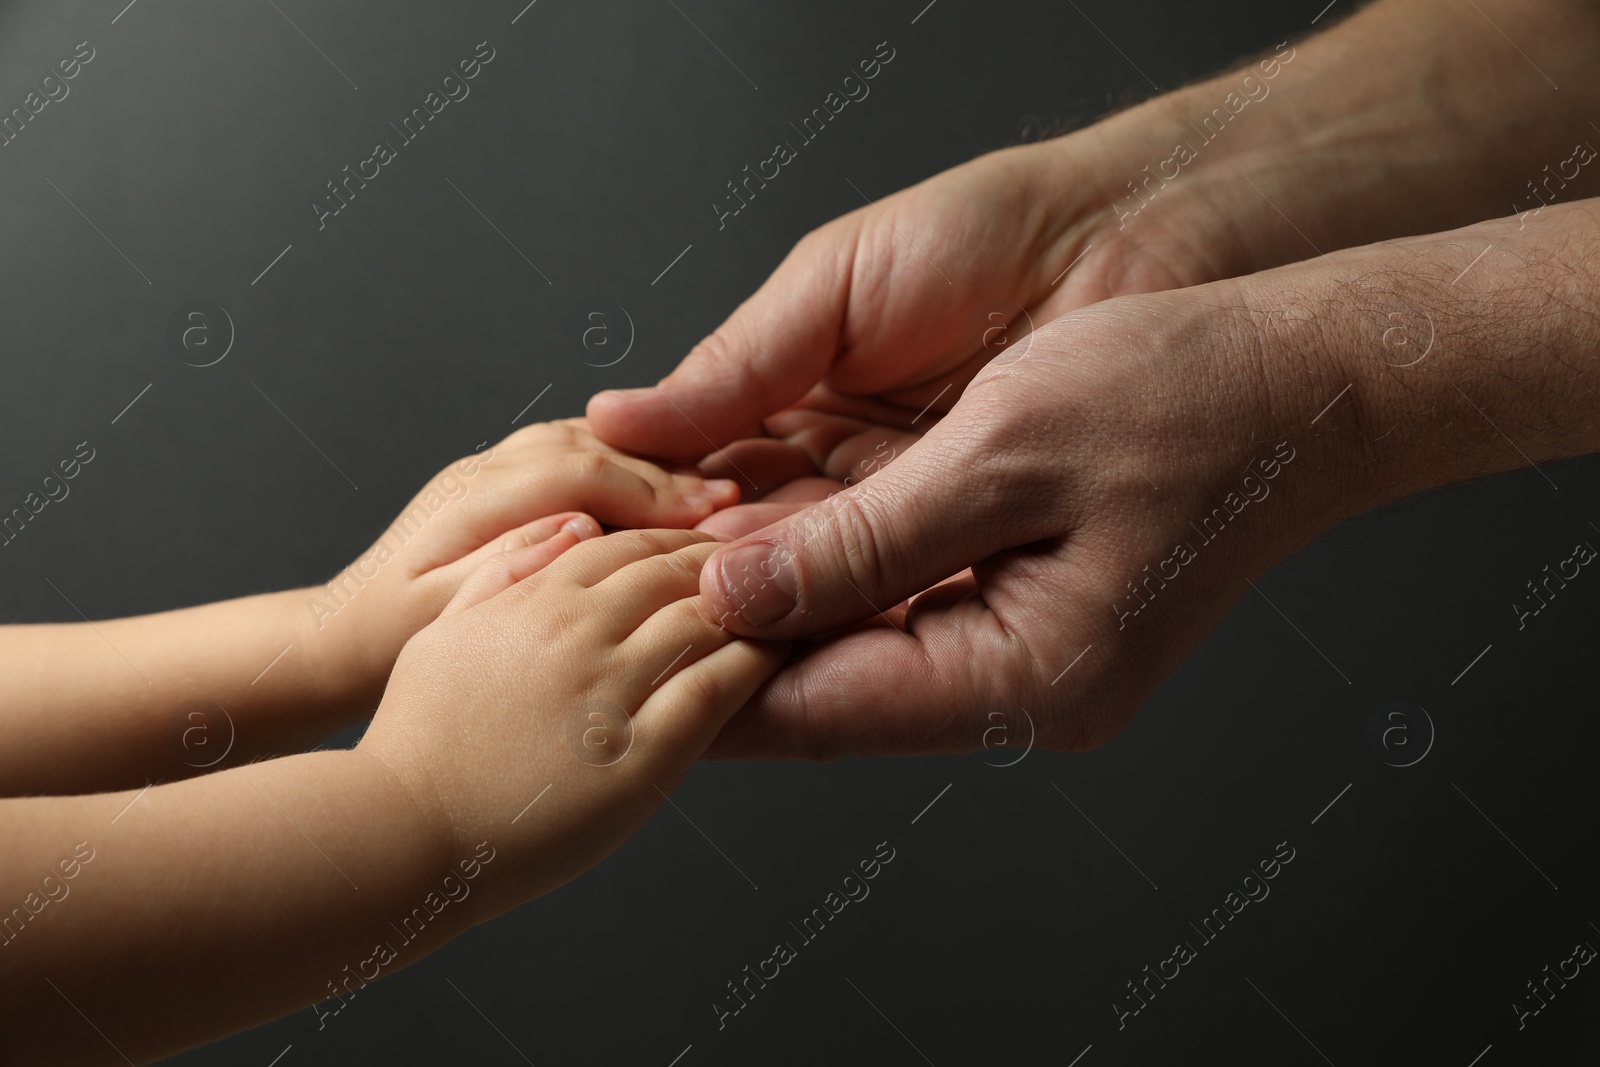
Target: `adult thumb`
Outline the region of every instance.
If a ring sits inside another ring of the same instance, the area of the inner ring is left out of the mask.
[[[638,453],[680,459],[696,459],[733,440],[761,435],[761,421],[799,399],[826,374],[835,359],[849,301],[851,261],[855,253],[855,220],[848,216],[804,237],[760,288],[656,386],[599,392],[588,403],[587,415],[592,432],[613,446]]]
[[[701,575],[701,592],[728,630],[747,636],[779,641],[814,635],[869,618],[999,552],[1047,536],[1047,527],[1030,528],[1041,516],[1030,519],[1005,507],[1003,486],[991,484],[982,492],[964,474],[977,475],[969,437],[965,443],[956,434],[940,434],[947,422],[872,477],[771,525],[725,546],[710,557]]]

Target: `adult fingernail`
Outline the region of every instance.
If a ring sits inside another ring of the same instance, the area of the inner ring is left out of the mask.
[[[598,396],[605,396],[625,402],[630,402],[648,395],[656,391],[654,387],[645,387],[641,388],[603,390]]]
[[[589,517],[580,515],[568,520],[560,527],[561,531],[573,533],[579,540],[584,540],[599,536],[601,531],[596,523]]]
[[[791,555],[783,545],[764,542],[753,542],[722,554],[719,565],[720,583],[723,595],[733,613],[752,626],[765,626],[783,619],[793,611],[797,602],[797,580]]]

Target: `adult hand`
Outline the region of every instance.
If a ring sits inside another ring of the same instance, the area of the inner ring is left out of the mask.
[[[993,152],[835,219],[802,238],[769,279],[657,387],[601,393],[588,407],[594,433],[626,451],[686,459],[761,431],[761,421],[823,384],[822,396],[875,396],[915,414],[947,411],[982,364],[1037,324],[1103,298],[1164,290],[1230,277],[1374,240],[1438,230],[1600,189],[1600,167],[1570,167],[1573,139],[1590,137],[1588,103],[1600,96],[1600,71],[1591,58],[1600,41],[1600,15],[1583,0],[1480,0],[1392,0],[1374,4],[1308,43],[1281,45],[1249,67],[1167,94],[1056,140]],[[1536,69],[1494,27],[1516,23],[1521,41],[1538,54]]]
[[[1222,221],[1202,198],[1186,196],[1182,225],[1119,229],[1107,208],[1119,180],[1115,162],[1138,154],[1117,131],[1098,128],[1065,140],[994,152],[835,220],[806,236],[754,296],[699,346],[661,387],[601,393],[591,401],[588,414],[596,434],[624,449],[688,460],[733,440],[761,435],[763,419],[794,403],[825,378],[828,386],[813,401],[874,395],[901,410],[906,424],[932,403],[935,415],[953,404],[965,382],[990,358],[1037,323],[1108,296],[1195,284],[1229,273],[1235,264],[1221,254]]]
[[[907,619],[914,650],[883,630],[840,637],[779,676],[724,736],[724,751],[808,754],[976,747],[984,708],[1046,699],[1044,743],[1073,748],[1102,741],[1259,571],[1329,522],[1373,499],[1365,476],[1313,493],[1276,491],[1286,517],[1273,534],[1205,539],[1205,567],[1179,562],[1182,595],[1164,597],[1176,619],[1153,625],[1145,608],[1138,639],[1106,637],[1126,682],[1076,668],[1074,707],[1038,682],[1047,662],[1087,652],[1101,626],[1073,616],[1093,594],[1121,632],[1134,626],[1111,607],[1173,552],[1134,559],[1224,502],[1253,463],[1282,463],[1271,451],[1330,382],[1350,383],[1350,352],[1296,353],[1292,374],[1267,386],[1249,368],[1276,364],[1300,337],[1243,329],[1229,307],[1305,303],[1299,284],[1319,294],[1310,320],[1326,335],[1368,307],[1339,303],[1348,279],[1329,258],[1303,272],[1134,300],[1129,295],[1260,268],[1321,250],[1503,212],[1502,194],[1584,123],[1569,102],[1600,87],[1582,53],[1600,34],[1592,9],[1553,0],[1523,13],[1546,76],[1585,90],[1547,101],[1548,83],[1532,84],[1490,21],[1512,11],[1504,0],[1487,0],[1470,11],[1427,1],[1377,4],[1296,53],[1153,102],[1050,144],[993,154],[832,223],[804,239],[768,282],[656,389],[599,395],[589,408],[596,434],[623,447],[680,456],[760,430],[763,418],[799,401],[816,408],[866,394],[906,414],[900,428],[926,427],[1002,347],[1020,348],[1029,324],[1110,296],[1026,339],[1027,353],[968,387],[955,412],[885,471],[805,514],[721,551],[709,561],[702,589],[725,606],[729,628],[779,638],[827,632],[974,565],[973,577],[921,596]],[[1322,443],[1296,469],[1363,470],[1351,457]],[[1454,107],[1484,120],[1476,125],[1440,121],[1440,84]],[[1415,276],[1412,262],[1365,251],[1372,268]],[[1218,406],[1243,427],[1244,440],[1217,436]],[[1092,720],[1080,709],[1097,695],[1107,698]],[[1062,604],[1052,616],[1038,588]]]
[[[1175,292],[1113,299],[1059,318],[978,374],[955,410],[864,481],[719,551],[702,577],[702,591],[722,604],[729,630],[778,639],[838,631],[912,597],[903,621],[840,631],[781,671],[722,733],[715,754],[819,756],[977,749],[998,712],[1018,731],[1026,708],[1042,747],[1079,750],[1105,742],[1264,571],[1342,517],[1431,485],[1600,448],[1600,371],[1594,360],[1600,202],[1583,201],[1525,221],[1500,220],[1445,234],[1356,249],[1251,276]],[[871,432],[841,437],[859,455]]]

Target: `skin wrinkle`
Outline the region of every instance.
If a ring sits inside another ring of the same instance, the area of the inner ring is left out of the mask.
[[[969,672],[977,657],[968,655],[948,656],[930,656],[926,641],[920,638],[914,642],[907,642],[900,648],[901,656],[910,656],[910,662],[899,664],[899,673],[914,670],[924,679],[938,687],[948,689],[957,688],[957,683],[951,680],[945,673],[947,667],[952,664],[963,673]],[[959,725],[966,717],[959,712],[951,709],[944,709],[944,723],[935,722],[930,725]],[[833,758],[847,753],[850,749],[840,748],[833,753]],[[999,627],[999,621],[991,610],[987,615]]]
[[[862,322],[872,322],[874,318],[862,314],[857,304],[872,306],[880,299],[879,293],[887,289],[887,277],[878,278],[871,272],[861,272],[860,265],[864,260],[863,253],[868,207],[862,207],[833,225],[850,225],[849,253],[842,256],[842,287],[839,291],[844,294],[844,301],[829,332],[834,341],[836,354],[834,363],[824,380],[841,392],[849,392],[835,381],[836,368],[849,362],[863,339],[852,335]],[[826,231],[820,228],[811,232],[819,236]],[[893,245],[888,252],[883,255],[892,256]],[[865,279],[871,279],[872,289]]]
[[[1052,525],[1050,516],[1071,494],[1053,494],[1054,482],[1048,475],[1029,479],[1036,466],[1017,463],[1017,456],[1038,453],[1041,441],[1050,452],[1059,452],[1058,443],[1042,424],[1032,420],[1018,421],[1010,406],[1003,406],[998,414],[986,415],[984,402],[973,392],[982,385],[992,390],[1002,386],[992,384],[1019,373],[1014,363],[969,388],[969,395],[973,395],[972,414],[958,424],[951,422],[935,443],[945,451],[948,462],[965,464],[959,475],[967,493],[980,493],[984,498],[982,510],[993,513],[1000,504],[1032,506],[1031,510],[1016,509],[1003,517],[1012,520],[1004,541],[1013,545],[1044,536]]]
[[[432,865],[439,870],[449,870],[457,857],[471,853],[471,846],[455,829],[444,815],[446,809],[437,789],[430,782],[425,784],[428,800],[426,804],[417,797],[417,786],[403,779],[387,759],[376,752],[358,747],[353,750],[382,771],[411,807],[425,831],[422,837],[431,843],[427,851],[433,858]],[[474,927],[480,920],[477,907],[467,908],[472,917],[467,924]]]
[[[730,357],[738,345],[727,338],[726,331],[733,328],[725,324],[697,343],[691,351],[691,356],[698,356],[705,367],[715,373],[716,381],[713,388],[740,398],[740,402],[758,411],[767,410],[772,402],[768,383],[755,373],[748,363]],[[699,438],[700,432],[691,424],[685,431]],[[737,384],[730,385],[728,378],[737,378]],[[764,343],[762,338],[754,338],[756,344]],[[752,402],[751,397],[760,398]]]
[[[882,505],[873,502],[880,499],[869,483],[863,483],[852,492],[833,497],[833,506],[828,514],[826,538],[837,542],[843,558],[848,561],[850,579],[857,587],[876,588],[880,583],[883,570],[894,571],[897,561],[883,561],[879,555],[879,545],[893,545],[896,539],[880,537],[876,529],[874,516],[880,513]],[[809,611],[816,598],[814,585],[797,562],[787,564],[799,568],[799,593],[801,610]]]

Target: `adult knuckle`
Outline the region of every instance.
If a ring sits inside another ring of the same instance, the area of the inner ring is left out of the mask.
[[[739,361],[736,357],[737,343],[732,335],[736,327],[729,321],[725,321],[712,332],[703,338],[690,349],[688,360],[720,372],[732,372]]]
[[[959,428],[953,428],[945,459],[930,476],[939,478],[943,492],[957,491],[981,512],[994,518],[1002,513],[1034,536],[1042,536],[1056,525],[1066,494],[1067,459],[1062,450],[1044,443],[1050,428],[1041,426],[1039,417],[1013,406],[992,413],[980,410],[965,418]]]
[[[850,492],[838,495],[828,523],[829,547],[845,565],[852,578],[859,586],[874,587],[890,565],[881,555],[889,549],[893,540],[886,531],[879,496],[864,484]]]
[[[742,405],[755,412],[764,412],[772,409],[769,387],[752,366],[749,357],[755,349],[754,339],[749,336],[744,321],[744,307],[691,348],[688,359],[713,373],[729,380],[729,391],[740,397]]]

